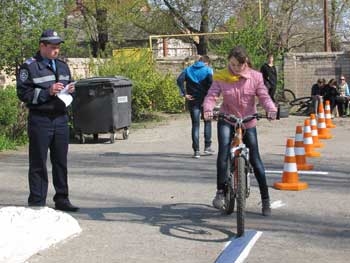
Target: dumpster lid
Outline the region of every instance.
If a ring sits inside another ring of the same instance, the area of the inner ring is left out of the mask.
[[[76,82],[75,86],[86,86],[95,85],[106,84],[116,86],[131,86],[132,84],[131,80],[126,77],[122,76],[112,76],[110,77],[94,77],[83,79],[80,80]]]

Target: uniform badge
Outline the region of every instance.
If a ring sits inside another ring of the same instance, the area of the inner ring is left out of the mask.
[[[21,81],[23,82],[28,79],[28,74],[29,76],[28,71],[27,69],[21,69],[19,74],[20,78]]]

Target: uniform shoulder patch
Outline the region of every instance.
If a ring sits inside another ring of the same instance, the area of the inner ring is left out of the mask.
[[[37,60],[33,57],[32,57],[28,59],[24,62],[24,63],[29,65],[35,61]]]
[[[23,82],[27,80],[28,79],[29,73],[27,69],[23,68],[21,70],[20,68],[19,76],[21,81]]]

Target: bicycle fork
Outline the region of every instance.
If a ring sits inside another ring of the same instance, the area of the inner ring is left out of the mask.
[[[253,169],[249,161],[249,148],[246,147],[242,145],[238,145],[238,146],[231,148],[231,153],[230,151],[232,163],[233,168],[235,165],[235,159],[238,157],[242,157],[245,161],[245,166],[244,168],[246,176],[245,178],[246,180],[246,197],[248,198],[250,194],[250,176],[253,172]],[[233,174],[233,181],[232,179],[234,193],[236,193],[238,184],[237,179],[238,181],[238,176],[235,174]],[[236,169],[232,169],[232,171],[237,171]]]

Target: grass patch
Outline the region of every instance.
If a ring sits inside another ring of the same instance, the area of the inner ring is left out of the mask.
[[[154,128],[158,126],[165,125],[169,123],[169,121],[181,118],[183,118],[189,114],[185,113],[169,113],[155,112],[151,112],[153,113],[146,114],[142,116],[142,120],[132,122],[131,126],[129,127],[132,129],[141,129]]]

